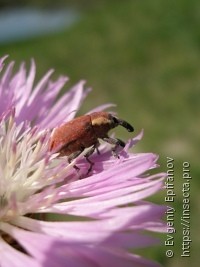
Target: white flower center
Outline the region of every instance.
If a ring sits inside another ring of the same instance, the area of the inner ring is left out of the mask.
[[[19,206],[25,203],[30,196],[42,190],[45,186],[49,185],[53,178],[51,175],[45,175],[51,167],[48,163],[48,143],[45,137],[44,132],[40,132],[35,129],[31,129],[23,124],[17,127],[12,116],[8,119],[2,120],[0,123],[0,219],[16,214],[21,214],[25,211]]]

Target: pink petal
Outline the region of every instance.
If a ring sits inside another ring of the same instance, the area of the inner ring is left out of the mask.
[[[24,266],[35,267],[42,267],[42,265],[37,261],[25,254],[15,249],[11,246],[9,245],[1,239],[0,242],[0,252],[1,250],[0,257],[0,266],[5,267],[20,267]]]

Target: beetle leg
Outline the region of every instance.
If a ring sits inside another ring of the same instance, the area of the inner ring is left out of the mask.
[[[93,154],[95,150],[95,148],[96,150],[99,145],[99,143],[95,144],[88,150],[88,151],[84,156],[89,164],[90,164],[90,166],[88,170],[86,175],[88,175],[91,171],[94,164],[94,162],[93,162],[88,158]]]
[[[119,157],[116,151],[119,146],[123,147],[123,148],[125,147],[125,143],[121,140],[116,138],[117,139],[109,137],[106,137],[102,139],[104,140],[104,141],[112,145],[114,145],[114,147],[112,149],[112,153],[114,157],[118,157],[119,159]]]
[[[97,154],[100,155],[100,152],[97,146],[96,148]]]
[[[100,145],[100,143],[98,142],[94,145],[98,155],[100,155],[100,152],[98,148]]]
[[[84,149],[82,149],[73,153],[68,156],[68,163],[70,164],[72,161],[73,160],[77,157],[82,153]],[[78,166],[74,165],[73,166],[73,167],[78,173],[80,169]]]

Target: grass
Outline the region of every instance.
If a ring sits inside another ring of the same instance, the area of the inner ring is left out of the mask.
[[[82,114],[89,109],[106,102],[112,102],[117,104],[117,110],[120,116],[133,124],[137,134],[143,127],[146,132],[141,143],[136,147],[137,151],[152,151],[160,155],[161,170],[166,171],[166,156],[174,157],[176,173],[175,180],[175,187],[177,195],[174,205],[177,210],[176,217],[176,224],[177,230],[180,228],[182,175],[182,161],[190,161],[192,177],[200,175],[199,164],[199,152],[197,148],[200,146],[199,131],[200,126],[197,120],[200,116],[199,101],[200,67],[200,58],[199,49],[200,45],[199,18],[200,9],[197,1],[178,0],[173,2],[156,0],[148,1],[105,1],[96,8],[86,9],[80,22],[73,26],[70,30],[41,38],[19,43],[0,46],[0,54],[7,54],[18,63],[24,60],[28,63],[31,57],[35,58],[38,71],[38,80],[46,71],[53,66],[56,70],[55,78],[58,74],[67,74],[71,79],[69,86],[81,79],[87,79],[87,86],[92,86],[93,90],[81,111]],[[188,260],[180,257],[181,241],[181,232],[177,231],[175,247],[175,257],[167,261],[164,255],[165,248],[160,252],[156,252],[157,257],[161,259],[165,266],[188,266]],[[191,196],[193,204],[199,201],[196,197],[198,193],[199,180],[193,178]],[[197,235],[192,245],[195,251],[199,241]],[[130,137],[122,130],[117,130],[119,136]],[[192,226],[198,225],[193,217]],[[163,202],[164,196],[158,201]],[[190,264],[195,264],[195,259]]]

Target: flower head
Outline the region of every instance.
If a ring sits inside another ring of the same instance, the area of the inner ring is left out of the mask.
[[[55,82],[50,81],[50,72],[34,87],[35,65],[32,60],[31,70],[26,74],[24,63],[13,77],[12,72],[13,62],[7,68],[0,78],[0,217],[0,265],[8,267],[28,266],[97,267],[114,266],[118,267],[141,266],[158,266],[154,263],[127,251],[132,248],[141,248],[153,245],[158,243],[158,239],[143,232],[165,232],[165,225],[161,219],[166,208],[143,200],[162,189],[165,174],[161,173],[147,176],[147,171],[156,167],[157,156],[151,153],[132,154],[127,150],[136,144],[142,137],[142,133],[136,137],[128,141],[124,150],[120,152],[119,159],[113,158],[109,146],[104,144],[99,147],[100,155],[95,154],[91,157],[95,164],[90,176],[81,180],[72,166],[76,163],[84,173],[88,167],[87,163],[81,155],[69,165],[65,157],[58,158],[56,154],[50,153],[48,148],[51,129],[63,122],[72,119],[90,89],[84,89],[84,83],[80,82],[57,101],[57,96],[67,79],[62,77]],[[104,105],[96,109],[101,110],[108,106]],[[0,62],[0,69],[2,69],[3,58]]]

